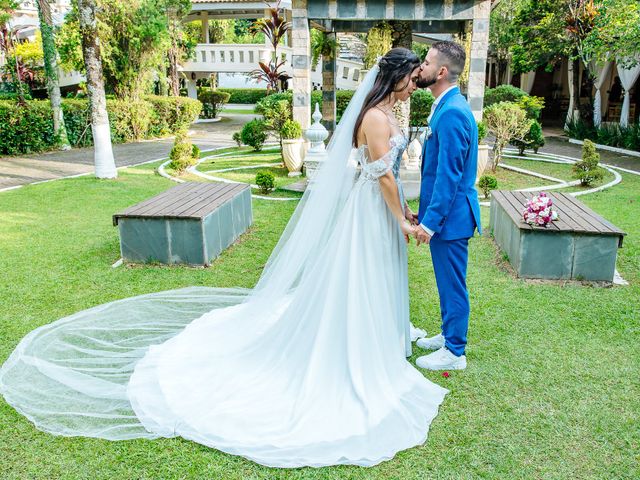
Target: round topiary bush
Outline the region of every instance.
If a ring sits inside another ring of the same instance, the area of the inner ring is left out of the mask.
[[[483,192],[485,198],[488,198],[491,190],[494,190],[498,188],[498,184],[497,180],[494,176],[488,175],[484,175],[480,177],[478,186]]]
[[[229,101],[230,95],[229,93],[207,89],[198,91],[198,99],[202,104],[202,110],[201,117],[209,119],[217,118],[218,115],[224,105]]]
[[[272,172],[268,171],[261,171],[256,174],[256,181],[255,179],[256,184],[260,189],[261,193],[267,194],[272,191],[275,187],[275,176]]]
[[[267,134],[266,132],[267,128],[264,121],[256,119],[254,119],[243,126],[241,133],[241,139],[243,143],[252,147],[253,147],[256,152],[261,150],[267,138]]]

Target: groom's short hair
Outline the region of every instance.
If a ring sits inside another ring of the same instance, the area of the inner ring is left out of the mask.
[[[434,48],[438,53],[438,61],[441,66],[446,66],[448,71],[448,78],[449,82],[454,83],[458,81],[459,77],[464,69],[466,58],[466,54],[464,48],[456,42],[450,41],[440,41],[433,44],[431,48]]]

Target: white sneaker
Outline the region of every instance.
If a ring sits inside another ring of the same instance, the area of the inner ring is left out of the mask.
[[[415,341],[424,337],[426,337],[427,334],[425,330],[415,327],[411,322],[410,324],[410,333],[411,341]]]
[[[431,350],[437,350],[445,346],[445,337],[441,334],[428,338],[422,338],[416,341],[416,345],[421,348]]]
[[[464,355],[457,357],[443,346],[442,348],[428,355],[419,357],[416,361],[416,365],[422,368],[430,370],[461,370],[466,368],[466,356]]]

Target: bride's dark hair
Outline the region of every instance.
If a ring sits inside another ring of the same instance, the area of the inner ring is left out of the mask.
[[[355,123],[352,142],[354,146],[357,146],[357,138],[358,132],[366,112],[380,103],[393,92],[403,90],[407,85],[402,85],[396,90],[396,85],[421,64],[419,57],[409,49],[399,47],[391,49],[378,61],[379,71],[374,84],[371,90],[365,99],[360,113]]]

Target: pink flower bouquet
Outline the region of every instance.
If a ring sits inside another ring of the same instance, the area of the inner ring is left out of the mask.
[[[556,211],[552,209],[553,202],[550,197],[548,197],[546,193],[542,192],[527,201],[527,204],[523,211],[523,220],[528,224],[546,227],[549,223],[558,219],[558,215]]]

